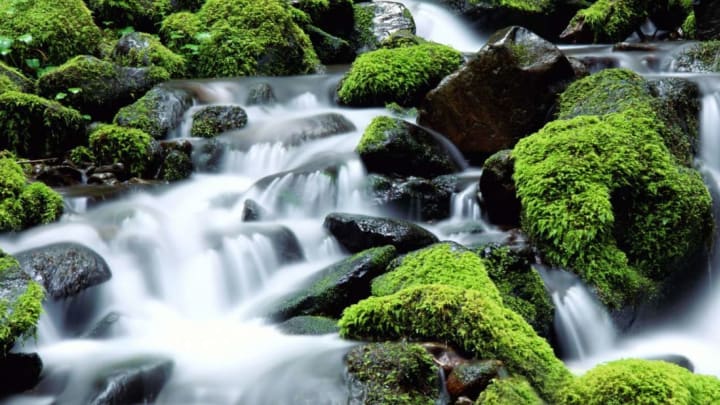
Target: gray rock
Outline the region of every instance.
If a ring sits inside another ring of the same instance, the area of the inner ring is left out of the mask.
[[[479,183],[479,189],[481,193],[483,203],[491,223],[515,226],[519,226],[521,205],[516,193],[515,184],[512,177],[514,172],[514,161],[511,155],[511,150],[503,150],[494,154],[484,162],[482,174]]]
[[[168,133],[179,125],[185,112],[192,104],[192,96],[186,90],[164,86],[155,86],[142,97],[131,105],[121,108],[114,118],[114,123],[121,126],[141,129],[156,139],[163,139],[167,137]]]
[[[194,113],[192,116],[193,121],[191,126],[190,135],[196,137],[210,138],[230,130],[239,129],[243,128],[247,123],[247,115],[245,111],[242,107],[235,105],[214,105],[203,107]]]
[[[171,376],[174,365],[173,360],[161,359],[138,359],[127,363],[116,365],[102,374],[95,383],[95,387],[99,387],[90,397],[86,403],[94,405],[144,403],[153,402]]]
[[[355,18],[356,24],[356,37],[355,46],[358,53],[366,52],[376,49],[380,43],[396,32],[403,30],[409,31],[414,34],[416,31],[415,23],[411,13],[403,4],[390,1],[374,1],[371,3],[360,3],[356,5],[365,9],[363,13],[368,12],[372,13],[372,20],[370,26],[364,26],[357,24],[363,22],[364,18],[358,18],[357,13]]]
[[[326,317],[316,316],[295,316],[279,324],[278,323],[278,328],[286,334],[295,335],[319,335],[335,333],[339,332],[339,326],[337,325],[337,321]]]
[[[378,205],[389,209],[395,214],[405,219],[427,221],[444,219],[450,216],[452,195],[457,188],[458,180],[456,176],[450,175],[437,177],[431,180],[415,177],[404,179],[397,179],[380,175],[368,175],[369,191],[373,198],[373,202]]]
[[[350,252],[355,253],[369,248],[390,245],[395,246],[399,253],[404,253],[424,247],[437,242],[437,237],[425,229],[407,221],[361,215],[338,213],[332,213],[326,216],[323,226]]]

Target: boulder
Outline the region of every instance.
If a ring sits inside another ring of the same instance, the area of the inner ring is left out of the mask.
[[[17,394],[31,389],[38,384],[43,367],[43,363],[37,353],[8,353],[4,356],[0,355],[0,381],[3,381],[0,385],[0,398],[13,394]]]
[[[309,26],[305,29],[321,62],[326,65],[351,63],[356,56],[355,51],[350,43],[344,39],[332,35],[315,26]]]
[[[83,180],[83,173],[75,167],[70,165],[61,164],[59,165],[41,165],[35,176],[35,179],[51,187],[62,187],[80,184]]]
[[[13,86],[13,90],[25,93],[35,93],[35,82],[26,77],[22,72],[0,61],[0,83],[3,82],[2,76],[8,79]],[[0,93],[4,92],[0,88]],[[7,87],[10,84],[6,84]],[[10,90],[9,88],[5,90]]]
[[[121,66],[130,67],[145,67],[156,66],[164,68],[172,78],[182,78],[185,73],[185,59],[181,56],[176,54],[164,46],[156,36],[141,32],[133,32],[124,35],[119,39],[112,52],[111,58],[113,62]]]
[[[122,181],[128,176],[141,177],[153,177],[162,154],[159,144],[150,135],[139,129],[121,127],[116,125],[108,124],[99,125],[90,135],[89,140],[90,147],[98,164],[109,165],[122,163],[126,171],[122,173],[116,173],[123,176]]]
[[[315,274],[308,282],[306,287],[288,297],[284,298],[273,313],[272,317],[281,320],[286,320],[292,317],[302,315],[318,315],[336,318],[342,314],[343,309],[369,296],[371,280],[384,272],[386,266],[395,256],[396,250],[392,245],[365,250],[339,262],[331,265]]]
[[[21,268],[16,259],[0,250],[0,304],[0,353],[0,357],[4,356],[12,347],[16,341],[21,341],[34,335],[38,319],[42,310],[42,302],[44,295],[42,287],[28,276]]]
[[[353,0],[330,0],[326,1],[306,0],[292,0],[291,5],[307,13],[313,25],[334,36],[345,38],[349,37],[352,33],[354,21],[354,15]]]
[[[359,155],[368,172],[398,176],[413,176],[431,178],[460,171],[464,165],[452,152],[452,147],[441,135],[436,134],[403,120],[384,116],[379,116],[374,118],[365,131],[356,148]]]
[[[410,177],[406,179],[399,179],[378,175],[369,175],[368,180],[369,192],[375,204],[389,209],[401,218],[411,220],[431,221],[446,219],[450,214],[452,197],[458,185],[458,178],[453,175],[442,176],[431,179],[426,179],[415,177]]]
[[[271,143],[279,142],[287,146],[298,146],[305,142],[329,137],[354,131],[356,130],[355,125],[347,118],[343,114],[334,113],[324,113],[297,118],[294,118],[266,124],[256,131],[252,133],[245,133],[240,137],[233,139],[233,145],[243,148],[248,148],[257,143]]]
[[[361,215],[338,213],[332,213],[326,216],[323,225],[339,242],[344,248],[353,253],[374,247],[389,245],[395,246],[399,253],[404,253],[427,246],[438,241],[437,237],[422,227],[406,221]]]
[[[273,91],[272,86],[268,83],[257,83],[250,88],[248,94],[245,105],[249,106],[258,105],[270,105],[276,102],[276,98]]]
[[[602,0],[595,2],[588,7],[578,11],[568,24],[564,31],[560,35],[560,39],[567,42],[586,43],[611,43],[623,41],[641,26],[648,16],[649,1],[645,0]]]
[[[374,1],[370,3],[359,3],[354,6],[354,10],[355,14],[354,18],[355,24],[353,36],[353,43],[358,53],[361,53],[377,49],[380,43],[394,33],[400,31],[408,31],[415,34],[415,23],[409,10],[402,4],[398,2],[386,1]]]
[[[155,399],[171,376],[174,365],[173,360],[163,359],[138,359],[122,364],[118,364],[102,372],[96,379],[94,386],[98,388],[91,394],[86,403],[94,405],[133,403],[146,403],[151,402]]]
[[[243,128],[247,122],[247,115],[244,109],[237,105],[214,105],[210,106],[202,107],[192,114],[192,123],[190,131],[190,136],[197,137],[209,138],[214,137],[224,132]]]
[[[692,3],[695,17],[696,31],[696,38],[700,40],[720,39],[720,5],[718,2],[711,0],[694,0]]]
[[[515,185],[512,177],[514,169],[514,163],[512,158],[511,151],[506,149],[498,152],[489,157],[483,164],[483,171],[479,183],[479,188],[482,198],[483,205],[491,223],[512,226],[519,226],[520,220],[520,202],[516,194]]]
[[[108,281],[112,275],[106,261],[94,251],[87,247],[74,243],[58,243],[40,247],[17,253],[16,256],[23,270],[33,278],[42,284],[49,297],[58,300],[69,298],[91,287]]]
[[[447,376],[446,387],[449,395],[453,398],[457,398],[463,396],[474,399],[489,385],[492,379],[497,378],[502,374],[506,373],[503,366],[503,363],[497,360],[476,360],[460,364],[454,368],[451,373]]]
[[[268,211],[254,200],[252,199],[246,199],[243,204],[243,209],[241,219],[244,222],[250,222],[259,221],[271,214]]]
[[[192,160],[188,154],[178,150],[170,150],[164,156],[159,170],[158,178],[165,181],[172,182],[186,179],[190,177],[193,171],[193,164]]]
[[[183,115],[192,105],[192,95],[185,90],[161,85],[154,87],[143,96],[132,104],[119,109],[112,122],[120,126],[139,129],[147,133],[156,139],[165,139],[171,131],[181,123]]]
[[[445,80],[427,95],[419,110],[418,122],[445,135],[468,157],[480,160],[500,150],[510,148],[521,138],[535,131],[547,122],[556,97],[575,76],[572,65],[557,47],[524,28],[510,27],[494,34],[477,54],[475,58]]]

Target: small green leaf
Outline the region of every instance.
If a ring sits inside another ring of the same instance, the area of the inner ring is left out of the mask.
[[[120,35],[124,35],[135,32],[135,31],[134,27],[130,26],[128,26],[124,28],[118,31],[118,32]]]
[[[81,92],[82,90],[82,88],[76,87],[70,87],[72,88],[68,88],[67,91],[72,94],[77,94]]]
[[[195,33],[194,37],[196,40],[200,42],[208,40],[211,38],[211,34],[208,32],[200,32],[196,34]]]
[[[90,115],[88,114],[84,114],[83,113],[82,118],[87,121],[91,121],[92,119]]]
[[[27,66],[34,70],[36,70],[40,68],[40,60],[36,58],[31,58],[33,59],[26,59],[25,61]]]
[[[13,39],[5,36],[0,36],[0,52],[3,56],[8,54],[13,44]]]
[[[67,94],[63,92],[59,92],[54,96],[55,100],[61,100],[67,97]]]
[[[17,40],[26,44],[30,44],[32,42],[33,38],[31,34],[27,33],[17,37]]]

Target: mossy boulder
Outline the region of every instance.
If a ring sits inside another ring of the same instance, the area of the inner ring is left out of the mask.
[[[331,213],[326,216],[323,225],[339,242],[347,250],[354,253],[370,248],[391,245],[395,246],[400,254],[425,247],[438,241],[437,237],[425,229],[408,221],[398,220],[388,218],[342,213]]]
[[[120,126],[139,129],[149,134],[156,139],[163,139],[167,137],[170,131],[176,128],[181,122],[184,114],[192,105],[192,97],[190,93],[184,90],[160,85],[154,87],[134,103],[119,109],[112,122]]]
[[[40,66],[59,65],[75,55],[84,54],[97,54],[101,30],[95,25],[90,11],[82,0],[33,1],[19,0],[5,0],[0,3],[0,37],[6,37],[13,40],[10,54],[4,58],[5,62],[27,72],[32,71],[24,61],[37,58]]]
[[[28,93],[34,93],[35,89],[35,82],[29,79],[20,71],[0,61],[0,92],[13,90]],[[4,86],[5,90],[2,90]]]
[[[247,122],[247,115],[244,109],[238,105],[214,105],[201,108],[192,114],[192,124],[190,130],[190,135],[196,137],[210,138],[230,130],[239,129],[243,128]]]
[[[62,102],[92,116],[96,120],[111,120],[119,108],[131,103],[142,96],[155,85],[169,79],[169,73],[162,67],[136,68],[122,67],[110,62],[87,56],[78,56],[42,76],[38,82],[39,94],[49,98],[55,98],[60,92],[65,95]]]
[[[327,267],[316,274],[308,283],[308,287],[284,300],[279,306],[273,317],[284,320],[299,315],[321,315],[335,318],[340,316],[343,309],[370,295],[370,284],[371,280],[384,272],[387,265],[396,255],[396,249],[392,246],[385,246],[362,251],[348,258]]]
[[[401,176],[414,176],[431,178],[460,171],[462,167],[450,151],[448,143],[441,136],[433,134],[418,126],[403,120],[386,116],[379,116],[374,118],[365,130],[356,148],[357,153],[368,171],[372,173]]]
[[[351,35],[354,21],[354,17],[353,0],[293,0],[291,4],[308,15],[312,24],[331,35],[342,38],[347,38]]]
[[[99,164],[106,164],[123,163],[129,175],[142,178],[153,165],[154,153],[153,138],[141,130],[106,124],[98,127],[91,133],[89,139],[90,147]]]
[[[355,51],[351,45],[347,40],[332,35],[315,26],[307,26],[305,30],[321,63],[328,65],[333,64],[342,64],[352,62],[356,55]]]
[[[158,178],[165,181],[172,182],[186,179],[190,177],[193,171],[194,167],[192,160],[189,154],[179,150],[170,150],[164,155],[160,168]]]
[[[578,11],[560,36],[561,40],[584,43],[592,42],[599,43],[612,43],[622,41],[639,28],[648,16],[649,0],[598,0],[588,7]]]
[[[175,52],[184,56],[188,67],[188,73],[194,73],[192,66],[197,55],[198,46],[198,34],[205,33],[203,25],[197,14],[187,11],[184,11],[168,15],[163,21],[159,30],[159,35],[162,43]]]
[[[674,70],[681,72],[703,73],[720,71],[720,40],[711,40],[692,44],[682,50],[675,58],[673,66]]]
[[[278,323],[278,328],[284,333],[292,335],[319,335],[337,333],[339,330],[336,320],[330,318],[319,316],[295,316],[279,324]]]
[[[113,50],[111,57],[112,61],[121,66],[130,67],[147,67],[156,66],[164,68],[172,78],[180,78],[184,77],[186,69],[185,64],[185,59],[180,55],[176,54],[164,46],[156,36],[146,33],[138,32],[134,32],[123,35],[118,41]]]
[[[165,15],[172,11],[171,4],[171,0],[86,0],[86,4],[93,14],[93,16],[99,25],[107,25],[112,28],[117,28],[132,27],[137,30],[149,32],[155,32],[155,31]]]
[[[21,90],[19,86],[9,78],[5,76],[0,75],[0,94],[1,94],[8,91],[14,91],[18,92]]]
[[[720,380],[714,377],[694,374],[683,368],[667,362],[635,359],[627,359],[610,362],[596,367],[572,382],[562,391],[560,404],[567,405],[652,404],[705,404],[718,403],[720,399]]]
[[[88,141],[85,134],[85,123],[80,113],[73,109],[64,107],[56,101],[52,101],[38,96],[14,91],[8,91],[0,95],[0,149],[7,149],[18,155],[31,158],[42,158],[54,156],[60,156],[66,151],[76,146],[84,144]]]
[[[509,378],[494,379],[488,387],[479,395],[478,399],[474,405],[543,405],[545,404],[525,378],[519,377],[511,377]]]
[[[42,310],[42,302],[44,295],[42,287],[23,272],[18,263],[13,257],[0,250],[0,357],[4,356],[12,347],[17,340],[21,341],[34,335],[38,319]],[[0,159],[0,168],[4,160]]]
[[[341,103],[354,106],[381,106],[392,101],[405,106],[418,105],[426,93],[438,84],[443,78],[456,70],[464,60],[458,51],[444,45],[428,43],[420,45],[390,49],[380,49],[360,55],[353,63],[351,68],[343,78],[338,89],[338,96]]]
[[[423,249],[412,252],[393,261],[388,267],[388,272],[376,278],[372,284],[372,293],[376,296],[390,295],[407,287],[428,284],[441,284],[479,291],[487,298],[502,302],[501,294],[489,277],[483,261],[472,252],[457,244],[445,242],[433,245]]]
[[[440,396],[439,370],[432,357],[422,346],[416,344],[385,342],[383,343],[373,343],[355,347],[346,355],[347,373],[350,388],[349,397],[349,404],[386,405],[433,405]]]
[[[354,339],[385,340],[408,339],[412,341],[443,341],[476,358],[488,358],[501,360],[510,372],[525,376],[542,397],[552,403],[556,403],[560,389],[572,379],[571,374],[554,354],[548,343],[537,335],[532,328],[519,315],[503,306],[498,300],[487,296],[483,292],[436,284],[409,287],[389,296],[368,298],[346,309],[339,323],[341,336]]]

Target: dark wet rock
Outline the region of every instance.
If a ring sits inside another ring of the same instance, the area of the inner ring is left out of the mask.
[[[121,320],[123,316],[118,312],[112,311],[100,319],[83,337],[90,339],[105,339],[117,336],[121,333],[120,326]]]
[[[156,86],[131,105],[121,108],[115,116],[113,122],[120,126],[141,129],[156,139],[163,139],[167,137],[169,132],[179,125],[185,112],[192,104],[192,97],[190,93],[182,89],[163,86]]]
[[[452,398],[457,398],[463,396],[470,398],[476,398],[489,384],[492,379],[500,376],[503,372],[503,363],[498,360],[476,360],[461,364],[454,368],[447,378],[446,385],[448,392]]]
[[[437,242],[437,237],[423,228],[407,221],[361,215],[338,213],[332,213],[326,216],[323,226],[335,237],[344,248],[353,253],[374,247],[389,245],[395,246],[399,253],[404,253],[424,247]]]
[[[164,157],[160,169],[158,177],[159,179],[171,182],[182,180],[189,178],[193,171],[193,162],[189,155],[178,150],[170,150]]]
[[[500,150],[512,148],[519,139],[536,131],[548,121],[556,97],[575,76],[572,65],[556,46],[522,27],[510,27],[494,34],[474,58],[455,73],[444,79],[440,85],[429,93],[419,111],[418,122],[445,135],[468,157],[481,159]]]
[[[301,261],[304,259],[304,253],[296,236],[290,229],[282,225],[270,224],[248,224],[246,223],[239,226],[230,227],[207,235],[208,242],[212,246],[221,246],[223,237],[232,237],[240,235],[252,236],[256,234],[260,234],[270,239],[274,250],[278,256],[279,264],[283,264]]]
[[[247,115],[245,111],[242,107],[235,105],[211,105],[213,106],[202,107],[192,115],[192,123],[190,135],[196,137],[210,138],[227,131],[243,128],[247,123]]]
[[[412,176],[431,178],[460,171],[462,167],[450,150],[451,146],[440,134],[434,134],[423,128],[400,119],[384,116],[380,116],[375,118],[367,128],[356,149],[364,165],[369,172],[387,175]]]
[[[450,215],[452,195],[457,189],[458,179],[455,175],[440,176],[430,180],[416,177],[412,177],[405,179],[397,179],[380,175],[369,175],[368,179],[369,189],[375,204],[389,209],[399,216],[406,219],[427,221],[444,219]]]
[[[572,67],[575,74],[576,79],[579,79],[589,75],[590,71],[588,67],[584,62],[577,58],[573,57],[568,57],[568,61],[569,61]]]
[[[457,353],[454,349],[447,345],[435,342],[429,342],[420,344],[434,357],[435,363],[439,365],[444,371],[445,375],[449,375],[452,370],[459,365],[467,362],[468,360]]]
[[[697,82],[680,78],[662,78],[662,79],[650,81],[657,99],[657,112],[660,117],[667,125],[668,133],[665,137],[666,144],[677,159],[690,167],[698,150],[699,134],[699,123],[701,94]]]
[[[385,342],[383,343],[372,343],[354,347],[346,356],[347,374],[349,393],[348,405],[377,405],[401,403],[406,404],[424,404],[433,403],[440,396],[438,372],[438,367],[434,363],[431,355],[427,353],[423,347],[417,344]]]
[[[694,0],[692,3],[695,16],[696,28],[696,38],[700,40],[720,39],[720,3],[713,0]]]
[[[252,222],[262,220],[263,218],[267,218],[270,214],[267,210],[254,200],[252,199],[246,199],[243,204],[243,209],[241,219],[244,222]]]
[[[513,226],[519,226],[520,218],[520,202],[516,194],[515,184],[512,177],[514,170],[514,162],[511,154],[511,150],[503,150],[494,154],[484,162],[483,169],[479,184],[479,188],[484,206],[491,223]]]
[[[59,93],[66,94],[63,103],[91,115],[92,119],[102,121],[110,121],[119,108],[129,104],[143,95],[155,85],[169,79],[169,75],[165,69],[157,67],[143,68],[121,67],[110,62],[98,59],[91,56],[79,56],[72,59],[61,66],[43,75],[38,81],[39,94],[52,99]],[[67,89],[81,89],[78,91],[71,91]]]
[[[396,255],[396,250],[392,245],[365,250],[339,262],[331,265],[321,270],[308,281],[306,287],[284,299],[273,313],[272,317],[279,320],[285,320],[298,315],[318,315],[339,318],[345,308],[371,295],[370,286],[372,279],[380,275],[384,272],[387,265]]]
[[[99,172],[88,175],[87,183],[91,185],[97,185],[114,186],[119,184],[120,182],[114,173],[106,172]]]
[[[307,13],[311,20],[312,24],[332,35],[344,38],[348,37],[352,34],[354,18],[353,0],[330,0],[325,2],[307,1],[292,0],[291,4]]]
[[[31,389],[38,384],[43,366],[42,361],[37,353],[9,353],[4,356],[0,356],[0,396],[1,398],[7,395],[21,393]]]
[[[402,3],[387,1],[375,1],[371,3],[360,3],[356,5],[355,24],[355,38],[354,45],[358,53],[370,51],[376,49],[381,42],[397,31],[408,31],[415,34],[415,23],[409,10]]]
[[[171,376],[174,365],[173,360],[161,359],[139,359],[125,364],[116,365],[107,370],[96,381],[94,385],[99,388],[92,394],[86,403],[94,405],[116,404],[149,403],[155,399]]]
[[[111,278],[111,272],[105,260],[94,251],[82,245],[74,243],[56,243],[21,252],[15,255],[24,271],[43,285],[48,295],[57,300],[71,297],[90,287],[103,283]]]
[[[40,172],[35,177],[37,180],[42,182],[51,187],[59,187],[76,185],[82,182],[83,178],[83,173],[75,167],[68,165],[58,165],[54,166],[43,166]]]
[[[336,320],[325,317],[317,316],[295,316],[279,324],[278,327],[284,333],[292,335],[321,335],[325,334],[336,333],[340,330]]]
[[[272,86],[268,83],[257,83],[250,88],[245,104],[249,106],[256,105],[268,105],[272,104],[276,102],[276,98],[273,91]]]
[[[342,64],[352,62],[356,55],[355,51],[350,43],[344,39],[332,35],[314,26],[310,26],[305,29],[321,62],[328,65],[333,64]]]
[[[297,146],[305,142],[351,132],[356,130],[355,125],[347,118],[343,115],[338,113],[323,113],[299,118],[295,118],[267,124],[257,131],[249,134],[245,133],[236,139],[233,139],[233,145],[242,148],[247,148],[259,142],[280,142],[288,146]]]

